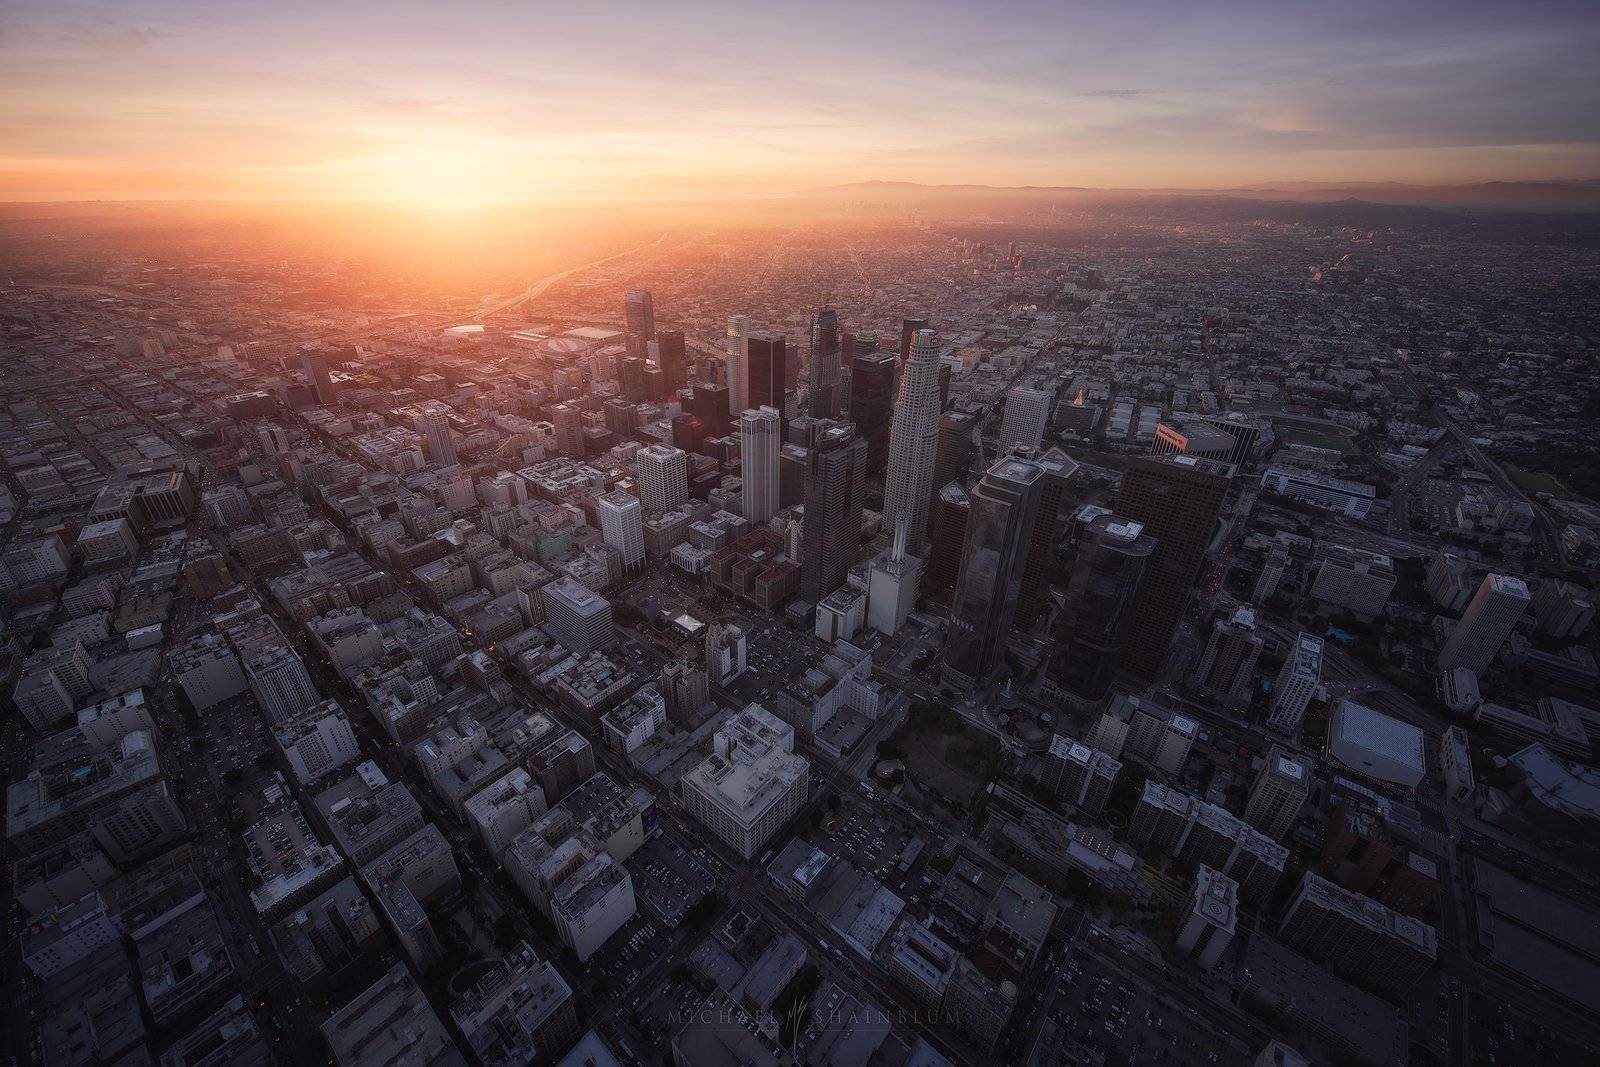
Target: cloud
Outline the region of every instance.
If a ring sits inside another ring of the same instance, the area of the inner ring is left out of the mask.
[[[1145,88],[1104,88],[1082,91],[1075,95],[1082,97],[1095,98],[1131,98],[1158,95],[1160,90]]]

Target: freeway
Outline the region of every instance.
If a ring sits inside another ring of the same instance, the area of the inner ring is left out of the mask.
[[[481,321],[485,320],[513,307],[539,297],[553,285],[569,276],[636,253],[660,243],[666,239],[667,234],[663,232],[654,240],[630,249],[583,264],[558,273],[547,276],[533,283],[523,292],[492,305],[488,309],[480,311],[474,316]]]

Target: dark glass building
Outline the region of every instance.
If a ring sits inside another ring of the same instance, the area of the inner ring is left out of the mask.
[[[1091,702],[1103,698],[1120,663],[1123,645],[1134,622],[1133,604],[1156,543],[1139,524],[1103,514],[1093,520],[1080,539],[1077,555],[1070,570],[1061,613],[1056,626],[1058,650],[1049,670],[1052,684],[1074,697]]]

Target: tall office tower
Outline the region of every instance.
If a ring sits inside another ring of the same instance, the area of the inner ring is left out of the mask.
[[[838,383],[840,376],[840,339],[836,312],[826,308],[817,312],[812,326],[810,379],[811,387],[809,414],[815,419],[835,419],[838,414]]]
[[[853,362],[857,356],[878,350],[877,334],[866,331],[842,334],[840,359],[841,371],[838,386],[838,409],[847,416],[851,409],[852,375]]]
[[[714,438],[727,435],[731,425],[731,387],[698,382],[694,387],[691,404],[694,415],[701,419],[706,437]]]
[[[998,446],[1002,453],[1019,446],[1033,448],[1040,447],[1047,424],[1053,393],[1049,391],[1014,385],[1006,394],[1006,405],[998,440]]]
[[[1272,745],[1267,753],[1264,765],[1254,783],[1245,809],[1245,820],[1274,840],[1282,841],[1292,828],[1310,791],[1309,768],[1278,745]]]
[[[566,403],[561,403],[554,406],[551,410],[555,433],[556,448],[564,455],[581,459],[585,453],[581,411],[576,406]]]
[[[1238,884],[1232,878],[1202,863],[1197,869],[1195,882],[1182,912],[1183,920],[1177,939],[1178,946],[1187,955],[1197,960],[1204,970],[1211,970],[1233,940],[1237,927]]]
[[[933,501],[930,519],[931,546],[924,574],[923,589],[946,596],[953,594],[959,575],[971,502],[969,495],[959,482],[949,482],[940,490]]]
[[[301,364],[307,385],[311,388],[319,404],[326,406],[336,402],[337,394],[331,378],[326,358],[322,351],[317,348],[308,346],[301,349]]]
[[[624,567],[631,571],[642,565],[645,556],[643,534],[643,508],[639,499],[621,489],[602,495],[597,502],[597,510],[604,542],[618,550],[622,556]]]
[[[1288,563],[1288,554],[1283,550],[1274,546],[1266,553],[1261,570],[1251,594],[1251,602],[1259,606],[1275,594],[1280,584]]]
[[[457,457],[450,430],[448,418],[443,413],[432,412],[421,417],[421,427],[425,434],[430,457],[436,465],[449,466],[457,464]]]
[[[1406,999],[1421,977],[1436,964],[1439,934],[1434,926],[1401,914],[1368,897],[1346,890],[1308,870],[1283,914],[1279,927],[1279,938],[1302,955],[1355,984],[1400,1001]]]
[[[771,407],[783,415],[788,386],[786,340],[783,334],[770,331],[758,331],[750,334],[745,340],[747,381],[746,388],[748,408]]]
[[[1462,617],[1441,649],[1438,658],[1438,669],[1444,672],[1456,667],[1466,667],[1482,677],[1531,601],[1531,596],[1525,583],[1518,577],[1490,573],[1484,579]]]
[[[646,356],[648,343],[655,338],[655,321],[652,295],[647,290],[631,289],[625,293],[626,344],[629,356],[643,360]]]
[[[1323,641],[1314,635],[1302,632],[1298,635],[1294,648],[1279,672],[1274,688],[1274,701],[1266,722],[1269,728],[1285,735],[1293,735],[1320,684],[1320,672],[1323,650]]]
[[[1558,578],[1546,578],[1540,582],[1531,603],[1538,631],[1546,636],[1560,640],[1573,640],[1581,637],[1593,622],[1596,602],[1595,594],[1581,586]]]
[[[642,402],[646,399],[646,388],[644,375],[646,364],[644,357],[627,356],[620,362],[619,373],[619,383],[622,394],[629,401],[637,403]]]
[[[916,335],[919,331],[930,328],[931,324],[928,319],[914,318],[907,318],[902,320],[900,331],[899,360],[902,364],[909,359],[915,340]]]
[[[683,331],[660,331],[656,337],[656,363],[662,372],[665,395],[669,398],[687,385],[687,353]]]
[[[1044,606],[1047,590],[1046,575],[1058,550],[1063,510],[1067,500],[1070,484],[1076,473],[1079,465],[1058,448],[1052,448],[1035,459],[1045,471],[1041,484],[1039,508],[1030,538],[1016,614],[1016,624],[1023,628],[1031,627]]]
[[[729,318],[725,339],[726,353],[726,376],[730,417],[735,417],[751,406],[748,391],[748,360],[745,342],[751,332],[751,319],[745,315],[734,315]]]
[[[802,531],[801,598],[816,604],[844,583],[860,547],[866,455],[866,445],[849,423],[820,422],[810,452]]]
[[[977,414],[960,410],[944,412],[940,415],[934,472],[934,492],[953,481],[962,481],[970,469],[975,451],[975,431],[979,421]]]
[[[766,523],[779,510],[780,486],[779,458],[781,449],[781,419],[777,410],[770,407],[747,409],[738,419],[741,453],[742,513],[753,524]]]
[[[1139,523],[1124,521],[1111,514],[1098,515],[1080,539],[1078,552],[1070,570],[1061,613],[1057,622],[1058,652],[1050,670],[1053,684],[1082,701],[1096,701],[1104,697],[1121,661],[1122,648],[1134,621],[1132,606],[1156,545]]]
[[[971,689],[990,678],[1003,660],[1045,472],[1037,462],[1006,456],[994,463],[970,494],[971,502],[963,554],[944,652],[944,679],[958,688]]]
[[[909,549],[919,555],[927,538],[928,507],[933,491],[933,470],[936,458],[939,430],[938,385],[939,346],[936,332],[928,329],[917,331],[899,383],[899,391],[894,406],[884,498],[883,525],[892,532],[904,516]]]
[[[850,418],[867,444],[869,472],[879,475],[886,469],[895,401],[898,394],[898,362],[894,353],[872,351],[857,354],[851,362]]]
[[[1184,605],[1195,584],[1229,485],[1226,466],[1185,456],[1135,457],[1127,466],[1112,510],[1119,516],[1140,523],[1157,542],[1134,605],[1134,622],[1124,647],[1123,668],[1147,678],[1159,674]]]
[[[687,453],[680,449],[658,444],[641,449],[637,458],[641,504],[646,512],[654,513],[668,510],[689,500]]]
[[[1098,816],[1102,811],[1122,765],[1112,756],[1065,735],[1052,735],[1041,771],[1040,782],[1052,795],[1065,800],[1087,815]]]
[[[1248,695],[1255,665],[1260,654],[1264,639],[1256,631],[1254,609],[1240,606],[1230,617],[1216,622],[1195,670],[1193,680],[1198,687],[1214,692],[1225,698],[1236,700]]]
[[[887,635],[893,635],[904,625],[915,603],[924,561],[907,553],[907,523],[903,519],[895,526],[891,550],[874,561],[869,570],[868,583],[867,626]]]

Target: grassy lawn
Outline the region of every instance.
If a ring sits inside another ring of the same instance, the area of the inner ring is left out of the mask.
[[[1572,496],[1570,490],[1554,476],[1541,472],[1528,471],[1509,465],[1505,468],[1511,480],[1527,493],[1548,493],[1559,496]]]

